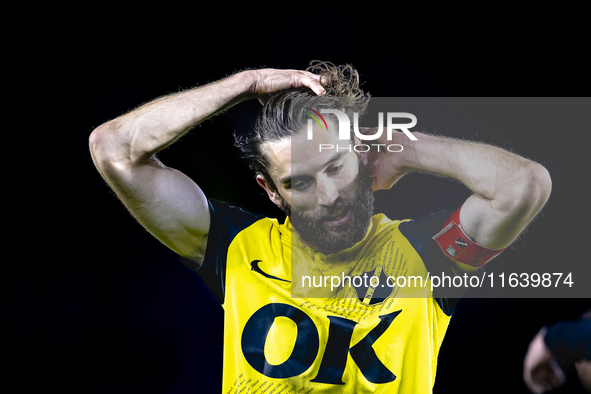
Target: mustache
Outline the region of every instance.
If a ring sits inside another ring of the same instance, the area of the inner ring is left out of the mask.
[[[353,209],[355,205],[354,201],[345,201],[342,197],[338,197],[334,204],[329,207],[321,207],[316,211],[312,212],[300,213],[301,218],[298,219],[306,220],[310,220],[319,221],[328,219],[336,213],[341,211],[345,214],[348,210]]]

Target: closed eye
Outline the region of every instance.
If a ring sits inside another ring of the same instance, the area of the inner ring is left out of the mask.
[[[309,177],[298,177],[296,178],[292,178],[289,183],[287,183],[283,186],[287,189],[292,189],[297,191],[301,191],[305,190],[308,186],[312,184],[313,180],[313,178]]]
[[[339,166],[334,166],[330,167],[327,171],[328,174],[331,175],[338,173],[341,170],[342,166],[343,165],[337,165]]]

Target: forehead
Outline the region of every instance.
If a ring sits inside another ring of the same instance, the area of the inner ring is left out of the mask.
[[[296,173],[311,173],[317,171],[321,171],[326,164],[328,162],[339,153],[345,152],[349,153],[350,145],[350,140],[339,140],[337,132],[320,129],[319,125],[314,125],[312,139],[308,139],[308,134],[306,130],[302,130],[293,136],[287,137],[277,141],[265,143],[262,148],[263,152],[269,160],[270,166],[269,171],[272,177],[276,179],[284,178]],[[335,130],[334,126],[331,128],[329,122],[329,130]],[[322,145],[323,149],[319,149]]]

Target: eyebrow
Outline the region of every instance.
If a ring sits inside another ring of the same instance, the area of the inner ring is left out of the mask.
[[[323,166],[324,168],[329,166],[333,163],[339,160],[344,156],[346,152],[338,152],[330,158]],[[287,186],[291,185],[292,179],[297,178],[305,177],[305,175],[294,175],[296,176],[291,175],[286,177],[285,177],[280,180],[284,187],[289,187]]]

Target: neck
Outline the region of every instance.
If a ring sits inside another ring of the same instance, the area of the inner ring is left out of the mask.
[[[322,253],[326,255],[339,252],[340,251],[332,251],[325,249],[323,249],[312,242],[310,242],[304,239],[296,229],[296,233],[299,241],[304,245],[308,247],[313,250],[313,251]]]

